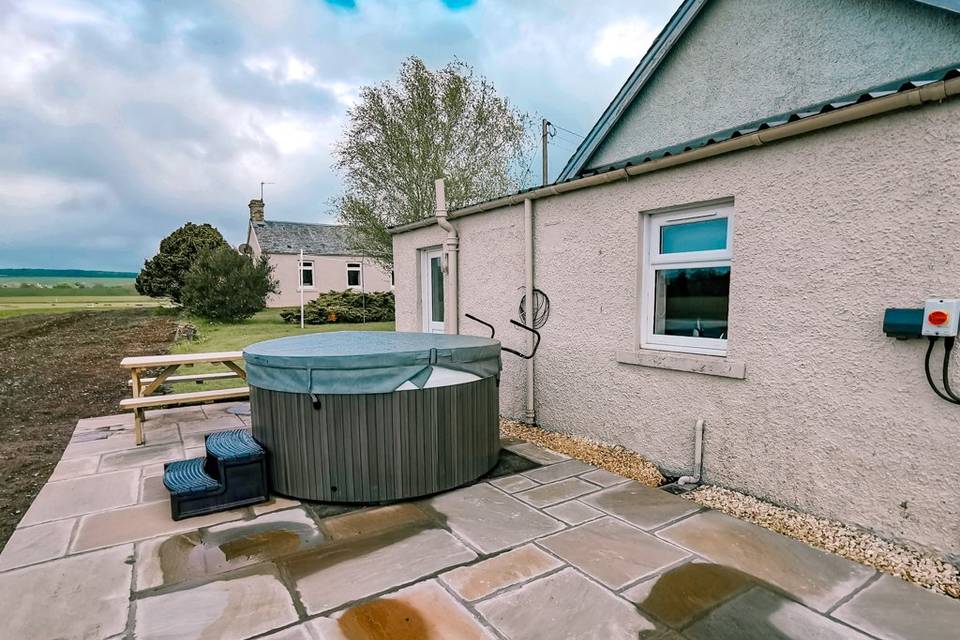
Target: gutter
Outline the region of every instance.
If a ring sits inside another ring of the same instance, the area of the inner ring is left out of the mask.
[[[952,96],[960,95],[960,77],[939,81],[909,90],[875,98],[751,133],[673,155],[610,171],[550,185],[480,203],[450,212],[448,218],[454,219],[499,208],[521,204],[526,200],[535,200],[627,179],[631,177],[674,167],[744,149],[771,143],[850,122],[930,102],[938,102]],[[387,229],[391,236],[435,224],[434,217]]]

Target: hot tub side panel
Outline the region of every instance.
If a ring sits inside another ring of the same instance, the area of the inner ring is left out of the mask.
[[[310,395],[251,388],[251,406],[254,436],[268,449],[272,487],[277,493],[312,500],[338,502],[382,502],[431,494],[465,484],[483,475],[496,464],[499,451],[499,402],[496,381],[493,377],[466,384],[380,394],[319,395],[319,410]]]

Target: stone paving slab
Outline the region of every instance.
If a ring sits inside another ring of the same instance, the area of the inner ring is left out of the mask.
[[[253,575],[217,581],[190,589],[144,598],[137,602],[135,634],[137,638],[156,640],[193,640],[246,638],[298,621],[298,615],[290,595],[275,573],[259,573]]]
[[[310,622],[310,627],[320,640],[355,640],[359,639],[408,640],[448,639],[453,640],[491,640],[495,637],[483,627],[472,614],[452,597],[435,581],[430,580],[349,608],[330,618],[319,618]]]
[[[478,484],[469,487],[439,495],[425,502],[427,507],[437,512],[445,519],[446,525],[462,538],[485,553],[491,553],[515,546],[561,529],[563,525],[528,505],[486,484]]]
[[[629,479],[614,473],[601,469],[596,470],[579,476],[584,479],[604,487],[607,487],[623,483],[629,481]]]
[[[27,526],[53,520],[76,516],[134,504],[137,500],[140,470],[127,470],[47,483],[38,494],[18,526]]]
[[[543,510],[553,517],[557,518],[570,525],[577,525],[605,514],[577,500],[570,500],[545,509]]]
[[[754,588],[715,610],[683,631],[683,635],[692,640],[868,640],[866,636],[847,626],[823,616],[801,605],[761,588]]]
[[[470,566],[461,567],[441,575],[440,578],[463,599],[469,601],[478,600],[504,588],[522,582],[560,567],[563,563],[535,546],[528,544]]]
[[[522,475],[518,474],[490,480],[489,483],[498,488],[509,493],[514,493],[538,486],[538,483]]]
[[[584,473],[596,469],[593,466],[581,461],[573,459],[542,467],[524,472],[523,475],[540,483],[550,483]]]
[[[678,562],[688,556],[687,552],[631,526],[610,517],[604,517],[539,540],[539,544],[608,587],[617,590],[650,574]]]
[[[393,532],[388,538],[362,538],[322,547],[312,554],[284,561],[280,563],[294,582],[300,598],[308,614],[322,613],[425,577],[447,568],[473,560],[477,556],[449,533],[439,529],[415,529],[410,531]]]
[[[507,449],[542,465],[548,465],[570,459],[567,456],[551,451],[530,443],[520,443],[522,444],[509,445],[505,447]]]
[[[700,506],[693,502],[658,489],[651,488],[634,481],[608,488],[582,499],[583,502],[612,515],[616,516],[640,528],[648,530],[661,526],[671,521],[699,510]]]
[[[118,451],[101,455],[98,471],[105,472],[143,466],[158,463],[162,463],[182,459],[184,455],[182,445],[178,444],[154,445],[141,447],[131,450]]]
[[[922,638],[928,640],[954,640],[960,636],[960,600],[920,589],[899,579],[885,575],[861,591],[846,603],[833,612],[833,616],[885,640],[910,640]]]
[[[566,479],[544,485],[515,494],[520,499],[535,507],[542,508],[585,495],[593,491],[597,490],[597,486],[577,478],[570,477]]]
[[[0,571],[6,570],[57,558],[66,554],[71,535],[77,519],[67,519],[16,529],[5,545],[0,556]]]
[[[94,455],[90,456],[60,460],[55,468],[48,481],[55,481],[74,478],[82,476],[94,474],[97,470],[100,459],[100,455]]]
[[[819,611],[825,611],[867,581],[875,572],[870,568],[808,546],[802,543],[716,511],[707,511],[690,517],[659,532],[660,537],[697,553],[713,562],[731,567],[752,575],[792,594],[801,602]]]
[[[52,638],[106,638],[124,631],[127,619],[132,569],[129,562],[133,552],[131,544],[0,573],[0,601],[4,606],[1,637],[19,640],[48,640]]]
[[[568,568],[479,603],[476,608],[490,624],[510,640],[580,640],[587,638],[610,640],[636,640],[641,632],[654,630],[655,625],[638,612],[635,607],[583,576],[573,569]]]

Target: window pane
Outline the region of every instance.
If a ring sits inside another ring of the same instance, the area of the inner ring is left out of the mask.
[[[654,312],[654,334],[712,338],[727,338],[730,267],[710,267],[708,268],[666,269],[656,271],[656,282]]]
[[[302,267],[301,274],[301,286],[308,287],[313,285],[313,268],[312,263],[308,263],[304,262]]]
[[[725,249],[727,244],[727,232],[728,218],[722,218],[661,226],[660,231],[660,254],[697,251],[718,250]]]
[[[442,271],[441,262],[439,257],[430,258],[431,286],[431,320],[434,322],[444,322],[444,317],[443,273]]]
[[[360,270],[349,269],[347,272],[348,282],[348,286],[360,286]]]

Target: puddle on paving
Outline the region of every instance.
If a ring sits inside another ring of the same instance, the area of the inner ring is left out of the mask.
[[[415,608],[399,600],[384,598],[358,605],[346,610],[337,621],[340,632],[348,640],[425,640],[431,636],[425,620]]]
[[[669,626],[680,627],[749,587],[763,583],[752,576],[733,568],[717,564],[701,562],[689,562],[673,569],[656,578],[647,595],[638,605],[644,611],[654,615]]]
[[[324,537],[308,524],[293,522],[272,522],[260,524],[253,522],[248,525],[232,527],[221,531],[205,533],[202,540],[199,533],[193,532],[178,535],[165,540],[158,549],[158,554],[163,584],[171,584],[188,579],[212,575],[303,551],[319,544]]]

